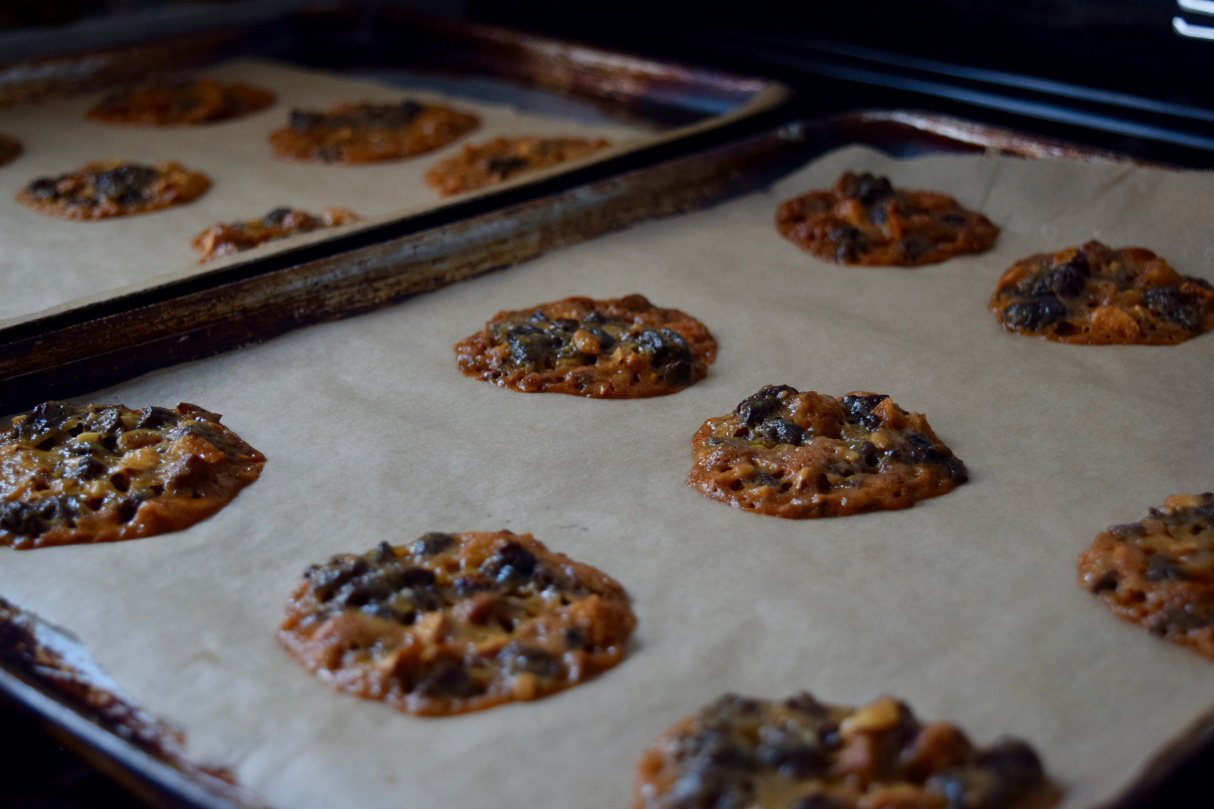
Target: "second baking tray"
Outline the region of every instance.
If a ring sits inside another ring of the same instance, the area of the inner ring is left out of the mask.
[[[780,105],[789,94],[776,83],[643,60],[498,29],[407,18],[371,10],[298,14],[263,25],[224,29],[119,49],[48,59],[0,69],[0,128],[27,141],[26,152],[0,174],[0,186],[8,197],[36,176],[52,176],[97,159],[177,160],[214,178],[212,188],[195,202],[153,214],[92,222],[63,222],[6,202],[0,225],[10,257],[0,304],[0,326],[32,333],[88,312],[131,305],[145,295],[173,295],[188,285],[206,285],[261,273],[266,259],[307,246],[323,255],[422,226],[425,220],[451,222],[497,205],[502,193],[560,181],[574,170],[619,171],[621,160],[645,160],[637,152],[717,130]],[[325,109],[340,101],[398,101],[405,95],[473,111],[483,120],[481,128],[427,155],[366,166],[299,165],[273,159],[265,136],[285,123],[290,109]],[[83,116],[101,93],[81,94],[120,81],[180,75],[185,70],[266,87],[279,94],[276,106],[237,120],[201,126],[154,129],[100,124]],[[589,158],[511,179],[493,188],[442,198],[421,180],[427,167],[471,144],[499,135],[606,137],[612,145]],[[191,236],[215,222],[256,217],[282,204],[317,209],[340,204],[364,216],[363,222],[280,241],[199,266],[188,245]]]

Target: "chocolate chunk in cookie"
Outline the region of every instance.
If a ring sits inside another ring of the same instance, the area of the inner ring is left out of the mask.
[[[948,196],[928,191],[901,191],[893,188],[887,178],[845,172],[829,191],[815,191],[781,203],[776,214],[776,227],[783,236],[820,259],[842,264],[911,266],[937,263],[961,254],[985,252],[994,245],[1000,230],[985,217],[964,208]]]
[[[27,185],[16,197],[16,201],[37,212],[66,219],[97,219],[150,212],[193,201],[209,189],[211,182],[205,174],[187,170],[177,162],[164,162],[151,166],[117,160],[89,163],[76,171],[56,177],[38,178]]]
[[[478,127],[481,121],[477,116],[441,106],[407,100],[397,104],[341,104],[326,112],[295,111],[291,113],[289,126],[271,133],[269,140],[277,157],[293,161],[356,164],[403,158],[441,148]]]
[[[212,79],[196,79],[129,90],[108,95],[87,113],[89,118],[107,123],[149,126],[186,126],[224,121],[256,112],[272,105],[276,97],[269,91],[241,84],[224,84]]]
[[[510,138],[500,137],[479,146],[465,145],[460,154],[440,162],[427,172],[425,179],[430,186],[443,195],[451,195],[500,183],[523,174],[584,157],[608,146],[609,142],[601,139],[589,140],[566,138],[550,138],[528,137]]]
[[[467,376],[483,379],[498,385],[526,392],[554,392],[598,398],[639,398],[674,393],[707,376],[707,366],[715,360],[716,343],[703,324],[678,310],[655,307],[640,294],[598,301],[574,297],[521,310],[499,312],[482,331],[458,343],[455,348],[460,369]]]
[[[1135,247],[1112,249],[1094,240],[1053,254],[1037,254],[1017,262],[1002,275],[988,306],[1005,330],[1065,343],[1094,345],[1113,344],[1169,345],[1179,343],[1214,328],[1214,287],[1203,279],[1180,275],[1152,251]]]
[[[192,237],[191,246],[202,255],[200,263],[252,248],[267,242],[305,233],[358,221],[359,217],[348,209],[337,207],[328,208],[318,217],[305,211],[283,207],[274,209],[259,219],[216,224]]]
[[[0,132],[0,167],[10,163],[22,154],[23,150],[23,143],[18,139]]]
[[[919,500],[945,494],[969,479],[966,467],[937,437],[922,414],[906,412],[884,394],[852,393],[836,398],[783,386],[768,386],[741,402],[732,414],[707,420],[692,438],[694,464],[686,483],[708,497],[748,511],[793,519],[852,515],[866,511],[908,508]]]
[[[383,699],[401,711],[424,715],[450,715],[492,707],[507,702],[537,699],[574,686],[620,662],[636,620],[623,587],[600,571],[548,550],[530,535],[500,531],[491,533],[427,534],[403,546],[382,545],[362,555],[345,554],[308,568],[287,607],[287,616],[278,640],[298,662],[340,690],[368,699]]]
[[[723,807],[759,807],[773,809],[1048,809],[1060,794],[1049,782],[1037,753],[1025,742],[1005,737],[984,748],[975,747],[960,729],[946,722],[921,723],[906,704],[887,696],[859,708],[823,704],[805,692],[780,701],[746,698],[728,694],[678,722],[646,750],[638,764],[632,809],[719,809]]]
[[[0,433],[0,544],[21,549],[123,540],[184,529],[218,512],[260,474],[265,457],[219,423],[220,416],[193,405],[180,404],[173,410],[155,406],[136,411],[120,406],[91,405],[78,407],[62,402],[47,402],[13,419],[10,428]]]
[[[1118,617],[1144,627],[1157,636],[1190,647],[1209,658],[1214,658],[1214,493],[1170,496],[1161,508],[1151,508],[1148,517],[1137,523],[1113,526],[1097,536],[1090,547],[1079,557],[1078,570],[1081,585],[1103,601]]]

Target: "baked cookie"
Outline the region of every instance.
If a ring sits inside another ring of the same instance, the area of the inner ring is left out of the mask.
[[[958,255],[984,252],[994,245],[1000,230],[983,215],[969,211],[947,196],[935,192],[894,190],[887,178],[844,172],[829,191],[814,191],[784,202],[777,208],[776,225],[781,235],[822,260],[851,265],[886,265],[909,266],[938,263]]]
[[[177,162],[163,162],[149,166],[117,160],[90,163],[73,172],[56,177],[38,178],[27,185],[16,197],[16,201],[37,212],[66,219],[97,219],[150,212],[193,201],[209,189],[211,180],[204,174],[188,170]]]
[[[550,551],[529,534],[502,532],[428,533],[408,545],[393,547],[386,543],[363,555],[344,554],[308,568],[288,604],[279,640],[295,660],[340,690],[366,698],[384,700],[403,712],[424,715],[450,715],[488,708],[505,702],[537,699],[574,686],[621,661],[636,620],[623,587],[600,571]]]
[[[11,427],[0,434],[0,544],[20,549],[124,540],[184,529],[218,512],[260,474],[265,457],[219,423],[220,416],[184,402],[172,410],[154,406],[138,411],[119,406],[90,405],[78,407],[62,402],[48,402],[12,419]]]
[[[1099,534],[1077,562],[1081,586],[1102,599],[1119,618],[1140,625],[1164,639],[1190,647],[1209,658],[1214,658],[1214,492],[1200,495],[1178,495],[1167,498],[1162,508],[1151,508],[1147,518],[1137,523],[1114,526]]]
[[[358,216],[348,209],[337,207],[328,208],[320,216],[314,216],[305,211],[283,207],[272,210],[260,219],[215,224],[210,228],[197,234],[191,241],[192,248],[202,254],[201,263],[255,247],[267,242],[299,234],[358,221]]]
[[[1006,330],[1066,343],[1094,345],[1111,344],[1139,344],[1166,345],[1180,343],[1214,327],[1214,286],[1202,279],[1180,275],[1152,251],[1134,247],[1112,249],[1094,240],[1056,253],[1033,255],[1016,263],[1002,275],[988,307]]]
[[[277,157],[291,161],[355,164],[409,157],[443,147],[479,126],[480,120],[477,116],[445,107],[406,100],[398,104],[341,104],[324,113],[295,110],[291,114],[289,126],[271,133],[269,140]]]
[[[674,393],[705,377],[716,353],[716,343],[702,323],[677,310],[654,307],[645,297],[635,294],[621,298],[596,301],[578,296],[521,310],[498,312],[483,330],[456,344],[457,362],[463,374],[524,392],[554,392],[598,398],[640,398]]]
[[[441,161],[427,172],[425,179],[430,186],[443,195],[451,195],[500,183],[526,173],[584,157],[610,145],[608,141],[601,139],[589,140],[566,138],[519,137],[515,138],[500,137],[479,146],[465,145],[460,154]]]
[[[703,495],[747,511],[794,519],[852,515],[866,511],[908,508],[920,500],[945,494],[969,479],[966,467],[937,437],[922,414],[905,412],[886,395],[856,392],[837,398],[782,386],[767,386],[741,402],[731,414],[707,420],[692,437],[693,465],[686,482]]]
[[[89,118],[107,123],[162,127],[195,125],[223,121],[260,111],[274,103],[276,97],[272,92],[242,84],[224,84],[212,79],[196,79],[123,91],[108,95],[86,114]]]
[[[947,722],[921,723],[904,703],[888,696],[859,708],[823,704],[804,692],[779,701],[746,698],[728,694],[675,724],[643,754],[638,765],[632,809],[719,809],[724,806],[751,809],[1046,809],[1057,801],[1060,792],[1049,783],[1037,753],[1025,742],[1003,736],[988,747],[976,748],[959,728]]]
[[[6,165],[16,159],[23,151],[23,143],[17,138],[0,133],[0,166]]]

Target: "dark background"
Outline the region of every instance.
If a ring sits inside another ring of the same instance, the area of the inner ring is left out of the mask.
[[[1183,38],[1173,31],[1174,16],[1214,30],[1214,17],[1181,11],[1175,0],[872,0],[786,3],[773,0],[674,2],[667,0],[615,0],[608,5],[549,0],[470,0],[465,11],[474,17],[610,46],[773,76],[801,88],[803,109],[811,116],[865,107],[930,109],[1130,153],[1159,161],[1198,167],[1214,167],[1214,42]]]

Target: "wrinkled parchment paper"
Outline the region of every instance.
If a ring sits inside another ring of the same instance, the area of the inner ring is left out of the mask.
[[[424,173],[435,163],[459,152],[466,143],[481,143],[498,136],[539,135],[607,138],[614,146],[582,161],[579,165],[639,146],[652,134],[643,127],[521,112],[509,105],[430,91],[419,75],[417,88],[403,86],[409,75],[395,73],[393,86],[263,60],[241,59],[201,71],[199,75],[252,84],[276,92],[275,105],[240,119],[201,126],[163,128],[118,126],[89,120],[85,114],[105,93],[85,94],[69,99],[0,110],[0,131],[22,139],[26,152],[0,171],[0,244],[5,245],[0,274],[0,327],[36,314],[205,272],[367,226],[436,208],[448,202],[423,182]],[[291,163],[276,159],[266,138],[287,123],[291,109],[325,110],[344,101],[393,102],[407,97],[444,104],[480,115],[483,125],[444,148],[407,159],[355,166]],[[172,159],[210,176],[213,187],[195,202],[148,214],[95,221],[64,221],[31,211],[12,199],[32,179],[71,172],[87,162],[116,157],[146,163]],[[280,206],[301,207],[315,214],[330,206],[347,206],[366,220],[361,223],[278,241],[200,266],[189,239],[214,223],[258,218]],[[514,184],[533,181],[540,172],[511,180]],[[550,175],[576,164],[570,163],[547,170]]]
[[[1093,238],[1157,248],[1182,272],[1212,278],[1209,239],[1197,216],[1214,206],[1214,175],[974,156],[899,161],[856,147],[830,154],[763,193],[603,238],[373,314],[289,334],[262,346],[159,372],[89,398],[136,407],[190,401],[225,414],[224,422],[269,457],[263,476],[215,518],[181,533],[110,545],[0,553],[0,594],[79,634],[117,681],[150,711],[184,727],[195,760],[234,767],[242,783],[274,806],[465,809],[527,806],[618,809],[629,801],[634,763],[646,745],[680,717],[727,690],[776,698],[805,688],[826,701],[857,704],[888,692],[907,699],[922,718],[957,721],[981,745],[1006,732],[1032,741],[1067,794],[1063,807],[1092,807],[1121,791],[1150,757],[1214,704],[1214,663],[1113,617],[1076,583],[1075,557],[1107,525],[1138,520],[1170,494],[1214,489],[1210,403],[1214,334],[1174,347],[1065,346],[1004,333],[984,307],[997,278],[1015,259]],[[454,718],[421,719],[335,692],[291,661],[274,641],[286,598],[308,563],[433,531],[499,530],[533,533],[550,547],[601,568],[627,586],[640,621],[630,658],[603,676],[555,697]],[[891,394],[904,407],[926,413],[934,429],[970,467],[971,483],[907,511],[791,522],[744,513],[704,498],[684,485],[692,432],[768,382],[839,395],[857,389]],[[676,395],[635,402],[515,393],[458,375],[451,346],[496,312],[580,293],[605,298],[633,292],[702,318],[720,342],[720,356],[706,380]],[[918,269],[848,268],[821,263],[777,236],[771,219],[779,200],[832,182],[843,168],[880,170],[905,187],[938,189],[987,214],[1005,230],[993,252]]]

